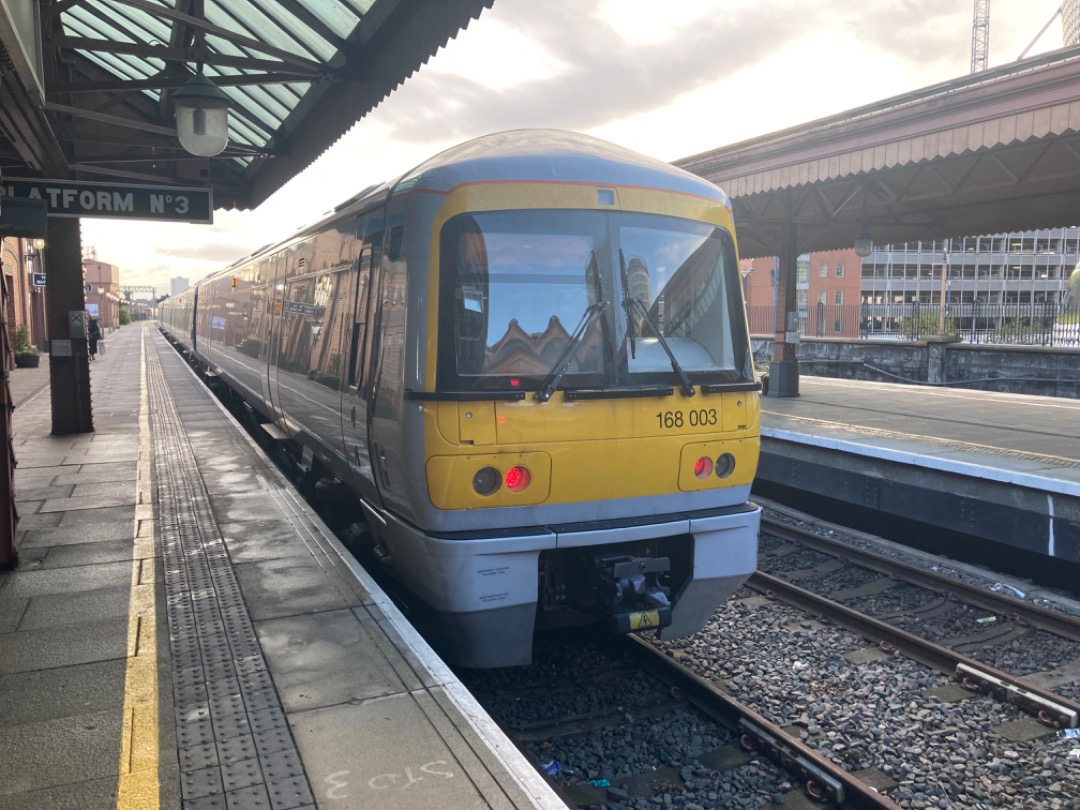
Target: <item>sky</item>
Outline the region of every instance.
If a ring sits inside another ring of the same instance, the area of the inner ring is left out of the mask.
[[[722,147],[968,74],[970,67],[974,0],[635,0],[498,0],[313,164],[252,212],[215,211],[213,225],[82,219],[82,242],[102,261],[118,266],[122,285],[149,285],[167,295],[171,277],[182,276],[193,282],[306,225],[368,185],[393,179],[447,147],[490,132],[535,127],[580,131],[666,161]],[[1061,3],[1057,0],[992,0],[989,42],[989,67],[1012,63],[1030,45]],[[1062,46],[1060,21],[1055,21],[1027,52],[1031,56]]]

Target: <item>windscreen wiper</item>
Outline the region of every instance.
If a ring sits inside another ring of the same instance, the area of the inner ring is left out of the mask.
[[[633,316],[634,303],[637,299],[632,296],[629,289],[629,279],[627,266],[622,248],[620,248],[619,255],[621,282],[623,289],[623,298],[622,303],[627,321],[627,326],[631,359],[636,358],[635,327]]]
[[[650,316],[648,308],[637,298],[629,294],[627,282],[628,276],[623,252],[620,248],[619,255],[624,290],[624,305],[627,309],[628,327],[632,353],[634,349],[632,318],[629,311],[636,306],[640,311],[644,320],[656,335],[660,344],[669,358],[673,370],[679,379],[683,393],[688,397],[694,396],[696,391],[686,372],[679,363],[665,338]]]
[[[580,321],[550,372],[534,395],[535,399],[540,402],[547,402],[555,391],[593,322],[602,314],[608,304],[604,297],[596,252],[592,250],[585,272],[592,274],[599,300],[586,308]]]

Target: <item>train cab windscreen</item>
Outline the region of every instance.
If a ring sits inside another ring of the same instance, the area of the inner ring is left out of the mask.
[[[725,230],[706,223],[643,213],[566,210],[516,210],[461,214],[444,225],[440,242],[439,350],[437,384],[440,390],[537,390],[557,376],[559,386],[609,389],[672,384],[685,376],[699,383],[752,382],[733,240]]]

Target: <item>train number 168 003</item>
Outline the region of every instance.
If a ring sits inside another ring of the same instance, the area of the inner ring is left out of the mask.
[[[716,408],[707,409],[694,409],[687,411],[661,411],[656,414],[660,429],[678,429],[687,425],[691,427],[709,427],[719,424]]]

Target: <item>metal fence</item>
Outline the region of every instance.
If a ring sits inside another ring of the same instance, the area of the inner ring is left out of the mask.
[[[945,332],[958,336],[965,343],[1080,347],[1080,322],[1074,314],[1071,318],[1062,317],[1056,302],[1030,303],[983,304],[978,302],[947,305],[945,315]],[[940,331],[940,306],[916,303],[835,305],[819,304],[798,313],[800,335],[804,337],[822,337],[879,340],[917,340]],[[777,332],[774,306],[750,306],[747,311],[751,334],[770,335]]]

